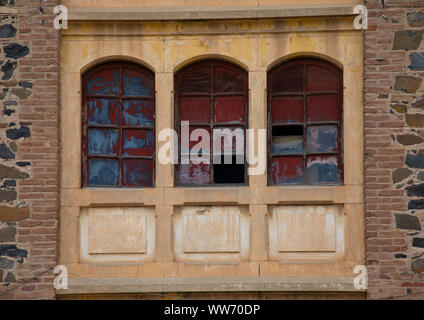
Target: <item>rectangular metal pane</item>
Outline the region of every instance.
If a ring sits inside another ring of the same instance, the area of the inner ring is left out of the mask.
[[[337,145],[338,131],[337,126],[329,125],[324,125],[322,126],[311,126],[307,128],[307,140],[306,144],[308,153],[320,153],[333,152],[337,151]]]
[[[88,103],[88,110],[87,119],[89,125],[118,125],[118,113],[119,101],[115,100],[105,99],[90,99]]]
[[[209,67],[205,67],[203,68],[199,68],[194,71],[184,74],[181,80],[180,84],[180,88],[179,88],[182,93],[209,93],[211,90],[211,80],[210,82],[211,75],[210,73],[211,71]]]
[[[303,121],[303,99],[300,97],[273,97],[272,100],[271,113],[272,111],[272,123],[298,123]]]
[[[331,91],[338,90],[340,85],[339,80],[337,74],[332,72],[326,68],[320,66],[312,65],[308,65],[307,70],[306,91],[308,92]]]
[[[189,136],[184,138],[181,134],[181,155],[188,155],[192,151],[194,146],[197,149],[201,149],[208,150],[206,155],[210,155],[211,144],[212,142],[211,131],[210,127],[191,127],[190,125],[189,132]]]
[[[97,185],[114,186],[118,185],[119,177],[119,162],[116,160],[109,160],[103,159],[101,160],[89,159],[88,163],[89,165],[88,172],[89,170],[89,184],[93,186]]]
[[[189,163],[191,164],[180,164],[179,179],[179,184],[190,184],[197,185],[210,184],[212,183],[211,168],[211,164],[205,164],[203,163],[199,164],[195,164]]]
[[[243,92],[245,85],[245,76],[242,72],[219,67],[215,67],[214,72],[214,92],[220,93],[233,92]]]
[[[129,126],[133,126],[154,127],[154,109],[152,100],[123,100],[123,125]]]
[[[128,156],[152,156],[154,147],[154,138],[153,131],[149,130],[141,130],[129,129],[123,131],[123,155]]]
[[[213,135],[213,151],[214,155],[218,153],[225,154],[244,154],[245,148],[245,132],[244,128],[240,127],[220,127],[214,128]]]
[[[154,164],[153,160],[148,160],[140,159],[138,160],[132,159],[128,160],[123,160],[123,175],[122,182],[123,186],[137,187],[146,187],[153,186],[153,172]]]
[[[207,98],[181,97],[180,100],[180,121],[189,121],[195,123],[203,123],[207,124],[211,122],[211,99]]]
[[[339,178],[338,161],[336,156],[311,156],[307,158],[306,178],[309,184],[313,184],[328,183],[339,183]]]
[[[283,184],[297,184],[303,182],[303,157],[295,156],[293,157],[276,157],[272,159],[272,181],[274,185]]]
[[[118,154],[119,150],[119,133],[117,130],[107,129],[88,129],[88,155],[114,155]]]
[[[120,71],[115,69],[116,70],[108,69],[110,70],[105,70],[97,73],[88,80],[87,89],[89,95],[118,95],[120,86]]]
[[[307,120],[312,122],[329,121],[338,121],[339,117],[338,95],[320,95],[316,96],[307,96]]]
[[[145,78],[141,73],[130,70],[124,70],[123,75],[123,96],[147,96],[152,97],[154,96],[153,87],[153,83]]]
[[[277,155],[299,154],[303,154],[303,136],[273,136],[272,139],[272,154]]]
[[[235,122],[244,122],[246,118],[246,114],[245,97],[216,97],[214,104],[214,119],[215,123],[221,124]]]
[[[279,72],[273,74],[272,79],[271,88],[272,92],[292,92],[303,93],[303,65],[297,65],[287,68],[283,69]]]

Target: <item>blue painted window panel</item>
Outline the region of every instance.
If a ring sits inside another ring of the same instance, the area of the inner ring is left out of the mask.
[[[306,149],[308,153],[320,153],[333,152],[337,151],[337,139],[338,131],[337,126],[327,125],[323,126],[311,126],[307,128],[307,149]]]
[[[123,148],[123,154],[126,156],[152,156],[154,147],[154,138],[153,131],[149,130],[124,130],[123,135],[124,135]]]
[[[123,125],[134,126],[153,127],[154,123],[154,114],[153,101],[149,100],[145,101],[141,100],[124,100],[123,105]]]
[[[307,180],[310,184],[333,183],[339,183],[339,178],[338,161],[336,156],[312,156],[307,158],[307,163],[306,174]]]
[[[153,160],[138,160],[133,159],[129,160],[123,160],[123,175],[122,184],[125,186],[135,187],[136,186],[145,186],[143,187],[153,186],[153,166],[154,168]]]
[[[88,129],[88,155],[114,155],[118,154],[119,150],[119,133],[117,130],[105,129]]]
[[[137,72],[130,70],[125,70],[123,76],[123,92],[124,96],[146,96],[153,97],[153,82],[149,81],[141,74]]]
[[[88,95],[118,95],[120,86],[120,70],[111,70],[109,69],[95,74],[93,77],[88,80]]]
[[[89,100],[88,109],[88,125],[118,125],[118,115],[117,117],[119,104],[118,100],[100,99],[96,99],[94,100]]]
[[[119,177],[119,162],[116,160],[101,160],[89,159],[89,184],[95,186],[95,185],[114,186],[118,185]]]
[[[273,136],[272,139],[272,153],[275,155],[282,155],[299,154],[303,154],[303,136],[297,136]]]

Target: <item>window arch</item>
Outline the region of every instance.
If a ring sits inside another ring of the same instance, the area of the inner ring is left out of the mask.
[[[82,78],[82,97],[83,101],[82,132],[83,153],[82,170],[82,185],[94,187],[150,187],[154,185],[155,159],[155,97],[154,74],[144,67],[128,62],[112,62],[100,65],[86,72]]]
[[[307,184],[311,185],[338,184],[343,182],[342,134],[343,104],[343,72],[335,66],[325,61],[311,58],[303,58],[290,61],[282,64],[269,71],[268,76],[268,120],[269,124],[268,179],[270,185],[293,184]]]
[[[178,72],[175,76],[175,123],[180,141],[179,146],[179,164],[176,169],[175,181],[176,185],[202,185],[247,184],[247,168],[245,158],[246,129],[248,124],[248,76],[247,72],[234,64],[218,60],[208,60],[191,64]],[[205,129],[209,138],[209,151],[201,155],[209,159],[209,163],[183,163],[183,158],[187,156],[194,145],[204,142],[202,137],[188,143],[183,141],[181,123],[188,120],[190,127],[189,132],[190,136],[196,129]],[[229,129],[234,135],[230,140],[233,146],[231,150],[223,150],[225,142],[228,138],[223,139],[219,138],[220,144],[214,143],[214,134],[219,130]],[[226,151],[227,161],[218,153]],[[236,145],[240,146],[240,141],[244,142],[242,148],[237,149]]]

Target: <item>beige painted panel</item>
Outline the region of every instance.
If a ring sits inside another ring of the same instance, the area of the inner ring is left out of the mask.
[[[249,236],[250,230],[248,212],[248,208],[233,206],[189,206],[177,208],[174,217],[174,230],[175,238],[174,249],[178,261],[229,262],[239,261],[243,259],[247,259],[249,251]]]
[[[155,248],[155,213],[153,208],[149,207],[127,208],[118,207],[114,208],[82,208],[80,218],[80,260],[84,262],[141,262],[153,260]]]
[[[277,213],[277,226],[278,248],[278,252],[332,252],[336,250],[336,232],[335,217],[334,213],[329,213],[287,212]]]
[[[145,231],[146,227],[146,216],[134,215],[114,215],[110,216],[106,215],[101,215],[97,216],[90,216],[89,229],[89,237],[88,250],[89,254],[114,254],[137,253],[146,253],[146,235]]]
[[[286,206],[276,206],[270,208],[269,225],[269,248],[271,260],[309,260],[324,259],[333,260],[343,257],[345,245],[345,225],[342,212],[343,205],[290,205]]]
[[[230,213],[214,214],[202,214],[203,210],[209,210],[205,208],[206,209],[200,209],[195,212],[183,212],[183,239],[182,248],[185,253],[197,253],[220,252],[240,252],[240,214],[231,212]]]

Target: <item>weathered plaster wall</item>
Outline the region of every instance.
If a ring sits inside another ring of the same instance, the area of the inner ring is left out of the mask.
[[[388,0],[384,9],[379,1],[365,1],[369,11],[369,29],[365,31],[365,114],[365,188],[366,242],[367,263],[369,272],[369,284],[368,297],[372,299],[424,299],[424,237],[423,228],[424,166],[423,135],[424,117],[423,108],[424,43],[423,39],[424,16],[424,1],[392,1]]]
[[[32,0],[0,0],[0,110],[1,116],[0,129],[0,299],[54,298],[53,273],[48,270],[56,263],[58,192],[58,44],[58,33],[53,27],[53,7],[58,1],[47,0],[41,4]]]

